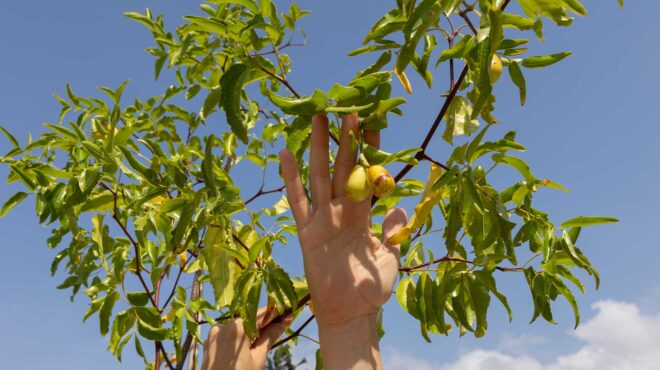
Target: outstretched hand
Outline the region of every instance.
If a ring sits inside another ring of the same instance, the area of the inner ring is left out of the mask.
[[[358,119],[356,113],[343,118],[339,147],[331,179],[329,159],[329,129],[327,116],[317,114],[312,120],[310,167],[311,205],[305,193],[295,158],[288,150],[281,151],[280,156],[283,176],[285,181],[289,203],[295,219],[304,259],[304,267],[314,310],[320,326],[331,326],[343,323],[359,317],[376,313],[391,295],[397,274],[400,254],[398,245],[389,245],[385,240],[405,225],[407,218],[403,209],[391,209],[384,219],[382,240],[376,237],[371,229],[371,214],[370,197],[361,202],[352,202],[344,195],[344,186],[352,169],[356,164],[357,150],[351,142],[350,132],[358,139],[360,135]],[[374,147],[379,147],[379,132],[366,130],[364,140]]]
[[[245,334],[242,319],[238,318],[223,325],[217,325],[211,328],[203,347],[203,355],[202,370],[264,370],[269,349],[282,334],[291,323],[293,316],[289,316],[278,322],[273,321],[277,314],[277,309],[261,307],[257,315],[257,323],[260,330],[260,335],[254,343],[250,343],[249,337]]]

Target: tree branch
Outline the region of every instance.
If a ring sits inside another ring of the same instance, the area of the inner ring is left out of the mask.
[[[278,341],[272,345],[269,349],[269,351],[276,348],[297,337],[301,334],[302,330],[307,326],[314,320],[315,316],[313,315],[312,315],[294,332],[290,335]]]
[[[245,205],[249,204],[250,203],[259,197],[265,195],[278,192],[282,192],[285,188],[284,184],[283,186],[282,186],[278,188],[264,191],[263,186],[259,189],[257,193],[256,193],[246,201],[245,200]]]
[[[405,267],[400,267],[399,270],[401,272],[410,272],[418,270],[431,265],[446,262],[463,262],[468,264],[475,265],[474,261],[467,260],[462,258],[445,256],[434,260],[425,262],[417,265]],[[525,270],[521,267],[502,267],[498,266],[494,269],[505,272],[522,272]]]
[[[113,196],[114,203],[114,207],[112,217],[121,229],[125,235],[129,240],[133,246],[135,255],[135,266],[136,270],[135,272],[138,277],[140,282],[148,296],[150,301],[155,308],[158,309],[158,305],[156,302],[141,273],[142,266],[141,265],[141,261],[138,243],[132,236],[122,221],[119,219],[117,209],[117,192],[112,190],[107,184],[101,182],[101,186],[110,191]]]

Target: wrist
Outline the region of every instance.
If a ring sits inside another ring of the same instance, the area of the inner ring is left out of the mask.
[[[327,324],[319,323],[318,325],[321,348],[325,370],[331,370],[340,369],[344,370],[349,369],[353,370],[382,369],[382,363],[380,357],[378,331],[378,313],[372,313],[338,323]]]

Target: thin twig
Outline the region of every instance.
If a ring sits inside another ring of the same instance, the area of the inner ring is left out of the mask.
[[[249,204],[250,203],[259,197],[265,195],[273,193],[280,192],[280,193],[285,189],[284,185],[280,187],[275,189],[267,190],[264,191],[262,186],[257,193],[256,193],[246,201],[245,200],[245,205]]]
[[[117,192],[112,190],[107,184],[101,182],[101,186],[110,191],[113,196],[114,206],[112,217],[121,229],[125,235],[129,240],[133,246],[135,254],[135,265],[136,270],[135,272],[145,291],[148,295],[150,301],[155,308],[158,309],[158,305],[156,302],[141,273],[142,268],[140,255],[139,246],[137,242],[130,233],[127,229],[123,222],[119,219],[117,211]]]
[[[462,258],[445,256],[434,260],[421,263],[417,265],[405,267],[400,267],[399,270],[401,272],[412,272],[423,268],[431,265],[446,262],[461,262],[473,265],[476,265],[474,261],[467,260]],[[494,268],[503,272],[521,272],[525,270],[520,267],[502,267],[498,266]]]
[[[269,350],[275,349],[276,348],[294,338],[300,335],[303,329],[307,326],[314,320],[315,316],[313,315],[312,315],[294,332],[288,336],[278,341],[271,346]]]

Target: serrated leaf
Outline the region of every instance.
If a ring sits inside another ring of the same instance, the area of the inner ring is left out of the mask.
[[[231,66],[222,76],[220,80],[221,95],[220,99],[220,103],[227,116],[227,121],[232,131],[243,143],[247,144],[248,138],[248,133],[247,128],[244,122],[244,116],[241,110],[241,97],[243,93],[243,88],[246,76],[248,70],[248,66],[239,63]]]
[[[304,98],[288,98],[279,96],[273,93],[270,93],[269,97],[272,102],[281,109],[284,113],[293,115],[304,116],[313,116],[314,114],[323,112],[328,107],[328,97],[321,90],[315,90],[311,96]]]
[[[119,295],[116,291],[112,291],[107,294],[104,300],[102,305],[99,310],[99,317],[100,333],[104,336],[108,332],[109,328],[109,323],[111,314],[116,301],[119,299]]]
[[[209,226],[204,238],[204,247],[201,251],[201,255],[208,266],[210,281],[214,291],[216,304],[220,307],[225,307],[229,305],[234,297],[234,289],[237,277],[238,266],[227,249],[235,249],[235,245],[225,229],[213,226]]]

